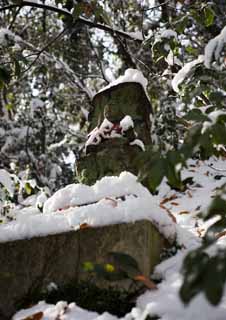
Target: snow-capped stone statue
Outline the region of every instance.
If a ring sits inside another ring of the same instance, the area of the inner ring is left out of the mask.
[[[93,109],[90,115],[90,120],[89,133],[85,144],[79,155],[79,159],[77,159],[76,166],[77,179],[86,184],[93,184],[98,179],[107,175],[117,175],[126,170],[138,175],[139,171],[138,164],[136,160],[141,152],[145,151],[145,146],[151,143],[150,131],[151,127],[150,115],[152,111],[151,105],[146,91],[147,81],[139,70],[129,69],[125,71],[125,75],[120,77],[111,83],[96,94],[93,99]]]

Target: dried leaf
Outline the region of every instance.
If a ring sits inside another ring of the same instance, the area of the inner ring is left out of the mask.
[[[80,226],[80,229],[84,229],[91,228],[91,226],[90,225],[86,223],[82,223]]]
[[[179,215],[188,214],[190,213],[190,211],[184,210],[183,210],[179,212]]]
[[[134,277],[134,280],[142,282],[148,289],[152,290],[156,290],[157,288],[156,284],[151,280],[143,275],[138,275]]]
[[[36,313],[21,320],[41,320],[42,319],[44,314],[42,313],[44,312],[40,312]]]
[[[171,202],[171,205],[178,206],[179,206],[179,203],[175,202]]]
[[[164,205],[160,204],[160,207],[166,211],[174,223],[177,223],[177,221],[175,217],[168,208],[167,209]]]
[[[174,200],[178,198],[176,194],[173,194],[172,196],[165,198],[160,202],[160,205],[162,205],[172,200]]]
[[[191,191],[187,190],[187,195],[190,197],[188,198],[192,198],[193,197]]]
[[[226,230],[218,233],[217,232],[216,238],[218,239],[224,236],[226,236]]]

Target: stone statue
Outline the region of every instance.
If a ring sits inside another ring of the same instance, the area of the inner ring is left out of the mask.
[[[139,169],[136,159],[145,149],[145,145],[151,144],[151,138],[150,134],[151,124],[150,116],[152,112],[152,108],[144,88],[140,82],[124,82],[114,85],[108,86],[93,97],[93,109],[90,115],[90,122],[88,139],[84,147],[80,152],[79,157],[76,163],[76,173],[78,181],[89,185],[93,183],[104,176],[114,175],[118,175],[123,171],[128,171],[138,175]]]

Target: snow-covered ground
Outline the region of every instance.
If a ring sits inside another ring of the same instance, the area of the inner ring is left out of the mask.
[[[92,187],[81,185],[70,185],[58,191],[44,203],[44,214],[39,214],[36,209],[31,207],[25,212],[19,214],[16,220],[0,226],[0,241],[50,233],[55,233],[79,228],[80,224],[87,223],[93,226],[139,220],[145,218],[151,220],[165,236],[172,240],[176,237],[177,243],[181,245],[182,249],[178,251],[176,255],[164,261],[156,267],[153,277],[163,279],[157,286],[157,290],[147,291],[137,299],[136,307],[121,319],[128,320],[144,320],[148,314],[152,316],[158,315],[162,320],[201,319],[209,319],[226,320],[226,292],[219,305],[215,307],[210,305],[203,294],[197,295],[188,306],[184,306],[180,299],[178,294],[182,281],[180,272],[184,256],[191,250],[200,245],[202,237],[209,225],[209,221],[204,223],[198,214],[208,208],[217,189],[226,182],[226,159],[217,160],[213,158],[205,162],[190,160],[186,169],[183,170],[183,178],[192,177],[194,181],[185,192],[177,192],[171,189],[164,180],[160,186],[158,195],[153,196],[140,184],[136,181],[136,177],[131,174],[124,172],[118,177],[106,177],[99,181]],[[39,312],[42,320],[50,320],[56,319],[73,320],[112,320],[118,318],[107,313],[101,315],[80,308],[74,303],[69,304],[61,301],[55,305],[51,305],[41,302],[32,308],[19,311],[12,320],[20,320]],[[221,237],[218,241],[218,245],[226,246],[226,237]]]

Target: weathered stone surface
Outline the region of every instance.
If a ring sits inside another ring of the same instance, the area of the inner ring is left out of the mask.
[[[139,139],[146,145],[151,143],[150,129],[151,127],[150,116],[152,109],[149,101],[141,84],[133,82],[128,83],[122,83],[112,87],[99,93],[94,97],[93,102],[94,108],[90,115],[90,124],[89,131],[100,125],[105,117],[114,124],[119,124],[122,119],[128,114],[133,120],[134,124],[134,128],[127,131],[123,137],[108,140],[104,140],[98,145],[91,145],[86,148],[86,154],[82,150],[76,162],[76,177],[79,182],[91,185],[104,176],[117,175],[126,170],[138,175],[140,170],[138,158],[142,152],[141,148],[136,145],[130,145],[130,142]]]
[[[105,117],[110,121],[114,123],[119,123],[126,115],[130,115],[134,122],[134,128],[140,138],[147,144],[151,142],[150,131],[150,127],[151,125],[149,116],[152,112],[152,108],[148,99],[141,84],[134,82],[124,82],[126,83],[121,83],[106,90],[100,92],[94,97],[93,102],[94,108],[90,115],[90,130],[94,129],[95,127],[100,125]]]
[[[55,282],[60,286],[65,285],[73,281],[84,279],[88,276],[83,270],[82,266],[84,262],[88,261],[96,263],[107,262],[105,257],[108,252],[115,251],[120,251],[128,254],[135,258],[139,264],[141,270],[145,275],[149,275],[152,271],[154,266],[159,262],[160,253],[164,245],[164,241],[162,237],[149,221],[140,221],[135,223],[121,224],[96,228],[89,228],[71,232],[43,237],[39,237],[28,240],[22,240],[0,244],[0,320],[9,319],[12,314],[16,311],[16,304],[25,296],[35,289],[43,289],[51,282]],[[97,284],[101,286],[110,286],[103,281],[98,280]],[[126,282],[117,282],[112,285],[125,286]]]
[[[137,159],[140,155],[142,151],[138,146],[130,146],[125,139],[121,138],[119,139],[115,139],[107,140],[101,143],[101,145],[95,146],[95,151],[88,153],[84,156],[81,157],[76,166],[76,173],[78,181],[85,184],[89,185],[93,185],[96,181],[102,177],[107,176],[114,176],[120,175],[121,171],[126,171],[131,172],[138,176],[140,168],[138,160]]]

